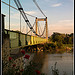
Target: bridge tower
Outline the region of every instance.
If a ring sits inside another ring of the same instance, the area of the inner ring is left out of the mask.
[[[47,16],[46,18],[46,38],[48,41],[48,29],[47,20]]]
[[[35,31],[36,29],[36,34],[37,34],[37,28],[38,20],[36,16],[36,27]],[[36,35],[36,36],[37,36],[37,35]]]
[[[46,40],[48,40],[48,28],[47,21],[47,17],[45,18],[37,18],[36,16],[36,32],[37,34],[37,30],[38,26],[37,28],[38,24],[37,26],[39,20],[40,21],[45,21],[45,22],[46,26],[45,24],[46,28]],[[36,34],[36,36],[37,36],[37,35]]]

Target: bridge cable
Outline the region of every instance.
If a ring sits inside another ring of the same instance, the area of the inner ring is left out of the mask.
[[[18,9],[12,6],[11,5],[6,3],[7,2],[1,1],[3,3],[9,6],[14,9],[18,10]],[[26,14],[32,17],[36,17],[34,16],[24,12],[24,14]],[[42,36],[43,35],[39,35],[34,32],[36,31],[31,30],[38,36]],[[14,0],[14,1],[15,1],[16,0]]]
[[[16,0],[14,0],[18,8],[18,9],[21,13],[26,23],[27,23],[28,26],[30,27],[30,29],[33,29],[25,13],[24,13],[23,9],[20,3],[19,3],[19,0],[16,1]],[[20,4],[20,5],[19,4]]]
[[[41,9],[35,0],[33,0],[33,1],[38,8],[42,14],[46,17],[46,16]]]
[[[38,23],[39,27],[42,34],[42,30],[39,22]]]
[[[18,9],[14,7],[9,4],[5,3],[7,2],[1,1],[3,3],[9,6],[14,9],[18,10]],[[24,14],[28,14],[26,15],[36,18],[36,16],[31,15],[27,13]]]
[[[42,32],[41,36],[43,36],[44,33],[46,29],[46,25],[45,24],[44,29]],[[39,25],[40,25],[40,24],[39,23]],[[40,30],[41,30],[41,29],[40,28]]]
[[[45,17],[46,17],[46,16],[40,8],[36,1],[34,0],[33,1],[41,12]],[[46,26],[45,25],[43,32],[41,36],[44,34]]]
[[[1,1],[3,3],[9,6],[14,9],[18,10],[18,9],[14,7],[9,4],[5,3],[7,2]],[[27,13],[23,12],[23,13],[28,15],[29,16],[37,18],[36,17],[36,16],[31,15]],[[41,35],[36,34],[34,30],[32,28],[33,33],[34,33],[38,36],[43,36]],[[23,17],[25,16],[23,15],[22,13]],[[15,1],[16,0],[14,0],[14,1]]]
[[[26,26],[23,26],[22,33],[24,31],[24,27]]]
[[[40,34],[39,25],[38,26],[38,30],[40,36]]]
[[[22,16],[29,27],[33,32],[34,34],[38,36],[42,36],[43,34],[42,32],[42,35],[39,35],[35,32],[28,19],[19,1],[20,0],[14,0],[15,4],[17,5],[18,9],[21,13]],[[43,30],[43,32],[44,32],[44,31]]]
[[[35,21],[32,27],[34,27],[34,26],[36,22]],[[31,30],[30,30],[26,33],[28,34]]]

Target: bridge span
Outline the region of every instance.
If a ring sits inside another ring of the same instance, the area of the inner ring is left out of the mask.
[[[4,20],[5,14],[3,15],[2,13],[2,35],[3,37],[7,36],[9,44],[9,47],[10,49],[14,48],[23,47],[34,45],[45,43],[47,42],[48,38],[48,31],[47,18],[38,5],[35,0],[32,1],[36,4],[36,5],[45,18],[40,18],[29,15],[30,16],[35,18],[35,22],[33,23],[36,23],[32,26],[29,19],[28,19],[27,15],[24,10],[19,0],[13,0],[15,4],[17,7],[18,8],[16,8],[12,6],[11,7],[10,1],[11,0],[9,0],[9,4],[5,3],[7,2],[2,1],[2,3],[8,6],[9,6],[9,15],[8,13],[9,17],[8,16],[9,22],[8,20],[9,23],[9,29],[5,29],[5,25],[3,24],[5,24]],[[13,9],[18,11],[20,14],[20,19],[19,17],[20,21],[20,31],[14,31],[10,29],[10,28],[12,25],[11,20],[10,22],[11,16],[9,16],[13,14],[10,13],[10,7],[12,9],[13,7]],[[26,33],[22,33],[21,30],[21,15],[24,21],[24,23],[27,23],[25,24],[29,27],[30,31],[28,32]],[[44,21],[45,24],[44,27],[43,31],[41,33],[41,28],[39,31],[39,27],[41,26],[38,25],[38,21]],[[36,35],[34,36],[30,34],[29,36],[28,33],[31,31],[32,32]],[[35,29],[33,28],[34,26],[35,24]],[[5,38],[3,38],[3,40],[7,39]],[[47,35],[44,37],[42,36]],[[2,42],[4,43],[4,41]]]
[[[10,48],[14,48],[23,47],[30,45],[35,45],[44,43],[48,40],[45,38],[39,37],[25,34],[17,31],[15,31],[4,29],[4,35],[10,35],[9,38],[10,44]]]

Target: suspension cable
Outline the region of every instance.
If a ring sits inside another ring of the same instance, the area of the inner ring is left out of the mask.
[[[24,25],[22,31],[23,33],[24,30]]]
[[[41,35],[39,36],[43,36],[43,35],[46,29],[46,25],[45,24],[44,29]]]
[[[40,32],[42,32],[41,37],[43,35],[46,29],[46,25],[45,23],[44,30]],[[41,29],[39,30],[43,30],[42,29],[40,25],[40,24],[39,22],[39,26]]]
[[[18,10],[19,11],[18,9],[14,7],[3,1],[0,1],[3,3],[9,6],[14,9]],[[24,14],[28,14],[26,15],[36,18],[36,16],[31,15],[27,13]]]
[[[41,33],[42,33],[42,29],[39,22],[38,22]]]
[[[36,4],[36,5],[42,14],[46,17],[46,16],[41,9],[35,0],[32,1]]]
[[[35,26],[33,24],[33,27],[31,25],[26,15],[25,14],[29,15],[29,16],[37,18],[35,16],[25,13],[20,3],[19,0],[17,0],[18,4],[17,4],[15,0],[14,0],[16,4],[17,5],[18,9],[14,7],[9,4],[5,3],[7,2],[1,1],[1,2],[19,11],[20,11],[21,14],[25,21],[34,34],[41,37],[44,33],[46,28],[46,26],[45,26],[42,34],[40,35],[36,34],[36,33],[33,28]],[[45,15],[39,7],[38,5],[37,5],[42,14],[46,17]],[[21,10],[18,8],[22,8]],[[36,1],[35,3],[37,4]],[[26,22],[26,21],[27,21],[28,22]]]
[[[40,34],[39,25],[38,26],[38,30],[40,36]]]
[[[21,13],[21,14],[24,19],[24,20],[32,31],[35,35],[39,36],[34,30],[29,21],[25,13],[24,12],[24,11],[19,1],[20,0],[14,0],[15,4],[17,5],[18,9]]]
[[[35,21],[32,27],[34,27],[34,26],[36,22]],[[31,30],[30,30],[26,33],[28,34]]]

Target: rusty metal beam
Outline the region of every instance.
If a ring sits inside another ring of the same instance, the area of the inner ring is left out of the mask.
[[[39,18],[36,20],[41,21],[46,21],[46,18]]]

